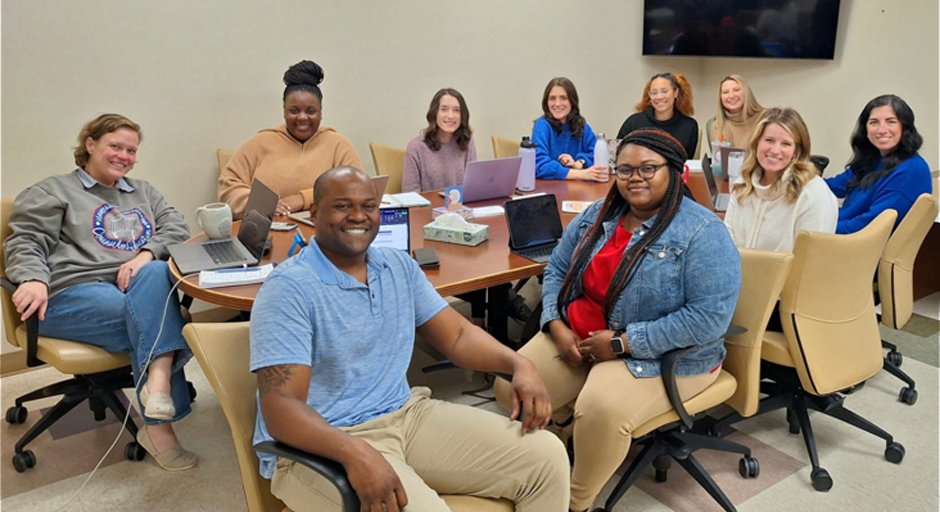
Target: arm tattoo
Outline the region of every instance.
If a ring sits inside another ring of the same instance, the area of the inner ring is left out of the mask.
[[[292,369],[292,365],[277,365],[258,369],[258,380],[260,396],[263,397],[272,391],[286,384],[293,375]]]

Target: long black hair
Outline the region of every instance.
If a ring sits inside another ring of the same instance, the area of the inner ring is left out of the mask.
[[[856,188],[865,189],[892,171],[900,164],[915,155],[922,145],[923,139],[915,127],[913,111],[904,100],[894,94],[885,94],[877,97],[868,102],[859,116],[856,127],[850,140],[854,155],[846,165],[853,170],[855,177],[846,184],[846,192],[848,196]],[[900,144],[888,155],[882,156],[880,152],[868,139],[867,124],[872,111],[881,106],[891,106],[903,128]],[[883,160],[883,165],[878,169],[878,162]]]
[[[688,156],[682,144],[667,132],[653,128],[642,128],[629,133],[621,142],[617,149],[617,157],[628,144],[643,146],[666,158],[668,164],[669,184],[658,214],[646,235],[624,252],[617,266],[604,299],[603,308],[604,317],[609,318],[613,307],[645,255],[648,247],[657,241],[670,224],[678,211],[684,196],[693,197],[682,179],[683,166]],[[597,219],[581,239],[573,255],[571,264],[562,284],[558,299],[559,308],[567,324],[567,307],[574,299],[575,283],[580,280],[590,261],[593,250],[603,234],[603,222],[621,218],[629,212],[630,206],[620,193],[616,181],[609,190]]]

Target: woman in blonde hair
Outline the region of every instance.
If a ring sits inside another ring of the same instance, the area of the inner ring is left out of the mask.
[[[679,141],[686,152],[688,158],[692,158],[696,151],[699,137],[699,129],[696,120],[691,117],[694,113],[692,91],[691,86],[682,74],[675,73],[661,73],[653,76],[645,86],[642,99],[635,107],[635,112],[623,122],[616,139],[622,139],[630,132],[645,127],[656,128],[664,131]]]
[[[720,82],[719,89],[718,106],[716,114],[706,125],[706,131],[709,143],[720,140],[730,142],[731,147],[742,148],[747,145],[765,108],[761,106],[744,78],[738,75],[728,75]]]
[[[741,174],[732,187],[732,200],[729,204],[724,220],[737,247],[782,252],[791,252],[798,234],[804,230],[834,233],[838,217],[838,205],[835,197],[821,178],[809,158],[811,149],[809,133],[800,115],[792,108],[773,108],[766,111],[756,125],[755,134],[749,141],[747,156],[741,168]]]

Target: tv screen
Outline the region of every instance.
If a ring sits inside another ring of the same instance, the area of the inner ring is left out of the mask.
[[[840,2],[833,0],[645,0],[643,40],[643,55],[658,55],[815,59],[833,59]]]

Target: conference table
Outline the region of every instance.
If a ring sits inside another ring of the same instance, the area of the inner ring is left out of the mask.
[[[445,297],[490,288],[488,303],[488,322],[491,334],[504,343],[513,344],[508,338],[506,290],[513,281],[541,275],[545,265],[510,253],[508,228],[504,215],[479,218],[470,222],[489,225],[489,239],[474,247],[423,239],[423,226],[431,221],[431,209],[444,205],[444,199],[436,190],[421,194],[431,202],[430,206],[410,208],[410,235],[411,249],[434,247],[440,260],[440,268],[425,270],[425,275],[439,293]],[[175,279],[182,279],[178,288],[186,295],[223,308],[242,311],[250,311],[261,284],[205,289],[200,287],[198,274],[183,276],[171,258],[169,267]],[[567,225],[576,215],[560,212],[564,200],[593,201],[604,197],[614,180],[607,183],[592,183],[580,181],[561,181],[537,180],[535,190],[526,194],[547,193],[556,195],[563,226]],[[259,264],[278,263],[288,259],[287,253],[298,230],[307,242],[316,233],[313,227],[298,222],[298,228],[287,232],[271,231],[271,248]],[[473,207],[501,205],[508,199],[500,198],[467,205]],[[189,241],[205,240],[205,234],[198,234]],[[285,217],[274,219],[293,222]],[[237,233],[238,222],[232,229]]]

